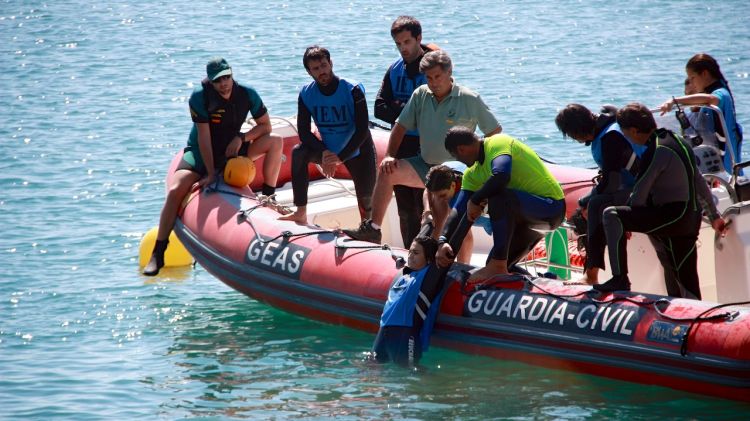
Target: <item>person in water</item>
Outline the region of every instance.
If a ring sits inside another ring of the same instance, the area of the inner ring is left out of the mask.
[[[455,127],[448,130],[445,139],[445,148],[458,160],[468,166],[463,176],[461,190],[441,235],[437,261],[441,267],[449,266],[455,257],[453,250],[447,239],[452,237],[465,213],[469,222],[474,222],[482,214],[484,207],[488,206],[493,235],[493,247],[485,267],[472,274],[469,280],[485,280],[497,275],[508,275],[508,265],[513,265],[526,255],[544,235],[534,230],[532,226],[541,225],[546,229],[556,230],[565,218],[565,202],[562,188],[535,152],[522,142],[506,134],[494,135],[480,140],[472,130],[464,127]]]
[[[262,195],[270,196],[274,194],[281,163],[283,139],[272,132],[270,116],[261,98],[253,88],[234,81],[231,67],[224,58],[212,58],[206,66],[206,77],[190,96],[189,107],[193,124],[183,156],[171,180],[160,218],[156,241],[150,260],[143,270],[144,275],[155,276],[164,265],[164,255],[180,204],[194,183],[198,182],[201,187],[212,184],[218,172],[222,171],[228,158],[242,155],[254,160],[264,155]],[[243,133],[241,129],[249,113],[257,124],[250,130]]]
[[[718,135],[729,140],[729,145],[734,155],[735,163],[741,162],[741,144],[743,137],[742,129],[737,120],[734,99],[726,79],[720,69],[719,65],[713,57],[704,53],[699,53],[691,57],[686,66],[686,72],[689,83],[697,93],[669,99],[660,106],[662,115],[668,112],[677,104],[689,106],[710,104],[716,106],[721,110],[727,129],[728,133],[723,133],[723,129],[720,124],[715,124]],[[729,153],[724,154],[724,167],[727,172],[733,173],[732,159]]]
[[[602,212],[606,206],[625,204],[633,186],[638,167],[639,156],[645,151],[645,147],[635,145],[625,137],[616,121],[616,107],[605,106],[599,114],[595,114],[581,104],[569,104],[558,113],[555,120],[557,126],[564,136],[591,147],[591,153],[600,170],[600,177],[590,194],[578,201],[581,208],[586,211],[587,228],[586,233],[586,262],[584,268],[584,274],[581,280],[589,284],[597,284],[599,270],[605,268],[604,252],[606,244],[601,219]]]
[[[416,88],[397,120],[391,132],[385,158],[381,162],[373,195],[373,206],[372,219],[363,221],[358,228],[342,230],[353,239],[381,243],[381,225],[392,196],[393,185],[401,185],[417,188],[424,188],[425,177],[429,167],[451,160],[450,154],[442,147],[446,132],[453,126],[464,125],[473,131],[478,126],[487,136],[502,132],[502,128],[478,94],[455,83],[452,77],[452,62],[449,55],[443,50],[427,52],[420,62],[420,71],[425,74],[427,84]],[[404,159],[395,158],[406,133],[411,130],[419,130],[420,155]]]
[[[303,58],[303,65],[313,80],[301,89],[298,100],[297,126],[300,142],[292,151],[292,179],[293,199],[296,210],[292,213],[281,216],[279,220],[288,220],[303,224],[307,223],[307,207],[309,181],[308,164],[312,162],[321,165],[324,175],[332,178],[338,166],[343,164],[348,170],[354,184],[361,217],[370,218],[372,194],[375,182],[376,164],[376,152],[369,128],[369,121],[364,89],[362,85],[340,77],[334,74],[329,51],[325,48],[315,45],[306,49]],[[315,123],[321,139],[316,138],[311,129],[311,118]]]
[[[422,225],[431,221],[433,225],[432,238],[438,240],[449,214],[459,195],[463,176],[467,166],[459,161],[448,161],[442,164],[430,168],[426,176],[426,197],[425,210],[422,215]],[[470,229],[463,241],[462,246],[457,256],[457,261],[466,264],[470,264],[473,246],[473,236]]]
[[[627,206],[612,206],[604,210],[603,221],[613,277],[605,283],[592,286],[595,290],[606,292],[630,290],[625,232],[642,232],[656,238],[667,252],[657,254],[668,278],[676,279],[676,285],[667,284],[669,296],[701,298],[697,267],[697,254],[696,243],[701,220],[701,207],[706,210],[712,226],[717,233],[723,235],[726,226],[725,222],[719,215],[708,187],[696,165],[696,160],[691,148],[678,136],[666,129],[657,129],[653,115],[644,104],[632,103],[617,111],[617,121],[623,133],[636,144],[648,146],[642,162],[643,169],[639,174]]]
[[[422,27],[418,20],[410,16],[400,16],[392,23],[390,34],[400,54],[399,58],[388,67],[375,100],[374,111],[375,117],[388,123],[393,127],[407,102],[416,88],[426,83],[426,78],[419,68],[420,62],[425,53],[438,48],[435,46],[422,44]],[[420,220],[419,216],[423,211],[423,189],[400,185],[395,185],[393,189],[399,217],[400,229],[404,246],[411,244],[412,240],[419,232]],[[419,132],[415,130],[405,133],[403,141],[394,155],[395,159],[403,159],[419,155]]]
[[[437,246],[436,240],[419,234],[413,241],[410,246],[406,265],[389,289],[387,301],[384,306],[380,321],[380,328],[373,344],[371,357],[376,361],[382,363],[391,361],[403,366],[413,367],[418,363],[426,344],[432,326],[431,319],[436,315],[437,306],[432,309],[432,303],[443,288],[436,284],[441,278],[433,276],[427,276],[430,268],[434,263]]]

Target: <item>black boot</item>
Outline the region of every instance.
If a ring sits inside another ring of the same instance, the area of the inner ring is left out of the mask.
[[[155,243],[153,252],[150,260],[143,270],[143,274],[147,276],[154,276],[158,274],[160,269],[164,266],[164,254],[166,249],[168,245],[168,240],[157,240]]]
[[[630,291],[631,285],[629,279],[627,275],[614,275],[612,278],[603,284],[593,285],[593,289],[602,292],[626,291]]]

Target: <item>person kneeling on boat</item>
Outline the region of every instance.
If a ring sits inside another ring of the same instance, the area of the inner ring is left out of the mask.
[[[233,80],[232,69],[223,58],[214,58],[209,61],[206,67],[207,76],[194,91],[189,100],[190,113],[194,123],[182,158],[172,178],[162,210],[154,249],[150,260],[143,271],[144,275],[155,276],[164,265],[164,255],[180,204],[194,183],[198,182],[201,187],[214,183],[217,171],[221,171],[229,158],[241,155],[254,160],[265,155],[263,170],[264,183],[262,189],[262,195],[270,196],[274,194],[281,163],[283,140],[279,135],[273,134],[269,114],[261,98],[254,89]],[[240,131],[249,113],[257,123],[252,129],[244,133]]]
[[[617,120],[624,134],[639,145],[648,145],[642,164],[643,169],[638,176],[627,206],[615,206],[604,209],[603,222],[613,276],[607,283],[592,286],[595,290],[606,292],[630,290],[625,232],[640,232],[648,234],[661,245],[663,252],[657,253],[668,279],[675,279],[678,286],[667,282],[668,295],[674,296],[701,299],[697,268],[697,256],[696,243],[701,221],[701,212],[698,201],[707,212],[712,226],[716,232],[723,235],[726,225],[724,220],[720,217],[707,184],[696,165],[696,160],[691,147],[671,131],[657,128],[653,115],[644,104],[632,103],[617,111]]]
[[[605,238],[601,222],[602,210],[608,206],[625,204],[630,193],[638,170],[639,157],[645,152],[645,146],[635,145],[623,135],[616,121],[616,108],[612,106],[604,106],[599,114],[595,114],[581,104],[569,104],[556,115],[555,123],[565,137],[570,137],[579,142],[591,147],[591,153],[600,170],[600,178],[589,194],[579,201],[582,210],[586,211],[587,228],[586,233],[586,259],[582,281],[592,285],[598,283],[598,271],[605,268]]]
[[[362,220],[371,217],[371,205],[376,173],[376,152],[370,131],[367,107],[363,85],[335,76],[329,51],[322,47],[315,45],[307,48],[303,57],[303,64],[313,81],[301,89],[298,100],[297,126],[300,142],[292,151],[292,177],[293,199],[296,210],[292,213],[281,216],[279,220],[287,220],[302,224],[307,223],[307,208],[309,179],[308,164],[312,162],[321,165],[324,177],[332,177],[339,165],[343,164],[349,172],[353,181]],[[320,135],[320,141],[311,131],[310,119],[313,119]]]
[[[425,210],[422,215],[421,225],[431,222],[433,226],[432,231],[432,238],[438,240],[450,212],[457,200],[461,189],[463,174],[468,166],[458,161],[449,161],[433,167],[427,172],[425,186],[426,187],[424,205]],[[470,229],[463,240],[461,249],[458,254],[457,261],[466,264],[470,264],[473,246],[473,236]]]
[[[544,235],[531,227],[554,230],[561,224],[565,216],[565,202],[562,188],[535,152],[521,141],[504,134],[495,135],[480,140],[473,131],[463,127],[455,127],[449,130],[445,138],[445,147],[451,155],[469,167],[464,174],[460,193],[442,232],[437,259],[440,266],[449,266],[455,257],[452,247],[445,240],[452,237],[464,213],[472,224],[482,214],[484,207],[488,204],[494,244],[486,266],[473,274],[468,280],[485,280],[497,275],[507,275],[509,263],[513,265],[526,255]]]
[[[403,366],[413,366],[417,364],[427,345],[433,322],[439,308],[431,305],[442,289],[441,276],[432,276],[437,273],[429,269],[433,267],[437,248],[437,241],[427,236],[418,235],[410,246],[406,265],[389,290],[387,300],[384,306],[380,321],[380,328],[374,342],[371,357],[376,361],[382,363],[392,361]]]

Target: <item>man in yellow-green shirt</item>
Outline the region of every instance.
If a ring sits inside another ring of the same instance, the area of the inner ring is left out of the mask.
[[[460,194],[443,229],[438,254],[438,263],[443,267],[453,262],[454,252],[447,240],[456,232],[461,218],[465,214],[471,223],[482,214],[484,207],[488,205],[493,234],[493,247],[486,266],[473,274],[470,280],[485,280],[497,275],[508,275],[508,266],[514,264],[526,255],[543,236],[532,228],[556,229],[563,221],[565,214],[564,194],[559,184],[535,152],[522,142],[505,134],[494,135],[480,140],[473,131],[463,127],[455,127],[446,132],[445,147],[451,155],[469,167],[464,173]]]

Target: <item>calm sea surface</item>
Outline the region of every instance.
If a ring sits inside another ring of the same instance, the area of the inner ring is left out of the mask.
[[[334,416],[344,419],[576,419],[747,418],[750,407],[651,386],[637,385],[432,349],[424,359],[425,371],[413,373],[390,367],[374,369],[361,364],[361,353],[371,346],[372,335],[311,321],[278,311],[229,289],[199,267],[167,270],[155,280],[140,275],[137,260],[140,237],[156,223],[163,198],[165,171],[174,153],[184,146],[191,124],[186,100],[204,75],[205,63],[213,54],[227,57],[238,79],[256,87],[273,115],[290,116],[296,112],[297,87],[309,81],[300,61],[305,47],[318,42],[331,50],[336,73],[365,83],[370,109],[384,72],[398,54],[388,34],[391,21],[400,14],[413,14],[422,21],[426,41],[437,43],[453,55],[456,81],[479,91],[508,132],[526,140],[546,158],[566,164],[592,165],[588,150],[560,137],[553,122],[557,110],[573,100],[594,107],[640,100],[653,107],[681,92],[685,63],[694,52],[707,51],[718,59],[736,98],[739,119],[750,130],[750,4],[746,1],[447,1],[421,4],[389,1],[256,1],[164,2],[0,1],[0,107],[5,115],[0,132],[0,419],[169,419],[182,418],[319,419]]]

